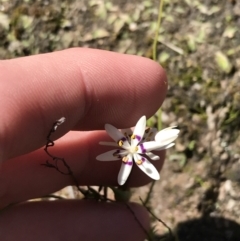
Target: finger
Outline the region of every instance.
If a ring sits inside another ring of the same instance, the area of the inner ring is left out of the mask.
[[[5,160],[12,157],[29,152],[44,145],[46,136],[55,120],[63,116],[68,120],[55,137],[59,137],[73,128],[85,130],[90,129],[103,129],[104,123],[110,123],[119,128],[133,126],[140,116],[145,115],[149,117],[159,108],[166,94],[166,77],[162,68],[156,63],[151,60],[142,57],[119,54],[111,52],[98,50],[76,48],[68,50],[5,61],[0,61],[0,108],[2,114],[0,124],[0,159]]]
[[[46,155],[43,148],[33,152],[4,162],[0,171],[0,209],[12,203],[24,201],[30,199],[47,195],[56,191],[66,186],[75,184],[71,176],[61,174],[53,168],[49,168],[42,165],[48,160],[55,165],[57,163],[52,161],[50,157]],[[121,164],[121,161],[108,161],[102,162],[96,160],[96,156],[107,151],[112,149],[112,147],[101,146],[97,143],[101,141],[109,141],[110,139],[104,131],[94,131],[90,132],[70,132],[56,142],[54,147],[49,150],[51,154],[65,159],[77,180],[79,185],[118,186],[117,179]],[[134,165],[130,175],[125,185],[127,187],[133,187],[145,185],[152,180],[145,174],[135,165]],[[165,153],[160,151],[160,161],[151,161],[159,171],[162,167]],[[57,164],[60,171],[65,173],[69,171],[60,160]]]
[[[30,202],[9,208],[8,210],[2,212],[0,216],[0,226],[1,240],[4,241],[41,241],[50,240],[54,241],[63,240],[79,241],[77,240],[92,241],[98,240],[101,241],[119,241],[135,241],[143,240],[146,236],[143,229],[148,230],[149,226],[149,219],[146,210],[141,206],[134,204],[129,204],[129,208],[123,203],[99,203],[95,201],[76,201],[33,202]],[[142,229],[136,219],[140,222],[143,227]]]

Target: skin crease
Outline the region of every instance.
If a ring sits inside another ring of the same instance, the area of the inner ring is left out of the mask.
[[[58,190],[65,186],[73,184],[70,178],[42,165],[49,157],[45,154],[42,148],[46,142],[46,136],[54,122],[62,116],[66,117],[66,122],[60,126],[54,136],[57,141],[51,152],[58,156],[64,157],[78,179],[79,185],[117,185],[117,175],[120,169],[121,162],[116,161],[102,162],[96,161],[96,156],[113,148],[98,145],[99,141],[111,141],[103,129],[105,122],[120,128],[132,127],[143,114],[149,117],[161,106],[167,91],[166,78],[164,71],[158,64],[148,59],[140,57],[99,50],[76,48],[57,52],[10,60],[0,61],[0,108],[4,114],[1,118],[0,129],[0,209],[12,203],[21,202],[31,198],[40,197]],[[143,231],[136,223],[125,207],[117,203],[107,204],[76,200],[61,202],[42,202],[19,204],[2,212],[0,216],[0,226],[1,240],[33,240],[34,233],[39,238],[35,240],[77,240],[84,235],[84,240],[143,240],[145,236]],[[138,167],[134,166],[126,185],[130,187],[146,185],[150,180]],[[137,215],[140,215],[143,225],[147,230],[149,223],[148,216],[144,208],[131,204]],[[152,163],[161,170],[164,158],[164,152],[160,152],[161,159]],[[31,232],[27,233],[22,230],[30,224]],[[84,226],[85,220],[91,220],[92,226],[88,225]],[[35,226],[32,220],[37,218],[40,224]],[[72,237],[73,232],[76,236]]]

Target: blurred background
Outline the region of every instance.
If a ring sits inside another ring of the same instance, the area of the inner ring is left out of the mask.
[[[166,162],[161,174],[161,180],[153,186],[148,204],[157,216],[173,229],[175,236],[172,240],[211,240],[215,241],[228,240],[240,240],[240,185],[240,134],[240,121],[239,117],[240,107],[240,0],[164,0],[162,23],[159,34],[157,48],[157,60],[166,70],[169,82],[168,94],[162,108],[162,126],[177,125],[181,131],[175,147],[168,151]],[[159,1],[151,0],[136,1],[116,0],[58,0],[27,0],[23,1],[13,0],[0,0],[0,59],[5,59],[55,51],[77,46],[102,49],[152,58],[152,45],[155,34],[159,9]],[[144,199],[150,189],[150,185],[133,191],[132,199],[139,202],[139,195]],[[159,222],[153,221],[156,231],[156,240],[161,240],[168,230]],[[160,116],[158,112],[150,121],[151,125],[157,125]]]

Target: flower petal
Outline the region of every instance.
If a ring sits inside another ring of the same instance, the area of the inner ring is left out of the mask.
[[[146,116],[142,116],[137,123],[134,129],[133,134],[131,138],[131,146],[136,146],[142,139],[144,135],[146,126]]]
[[[122,162],[121,168],[118,175],[118,181],[119,185],[123,185],[127,180],[129,176],[132,169],[133,164],[133,160],[131,159],[133,159],[131,154],[130,153],[127,157],[127,162]]]
[[[154,150],[158,151],[163,150],[165,149],[168,149],[176,144],[174,143],[170,143],[170,144],[163,146],[157,149]]]
[[[167,129],[163,129],[163,130],[158,132],[155,137],[155,141],[158,142],[162,143],[162,145],[166,145],[171,143],[172,142],[177,138],[180,131],[178,129],[166,128]]]
[[[156,150],[164,146],[163,144],[155,141],[148,141],[150,142],[145,142],[138,145],[138,153],[145,154],[147,152],[154,150]]]
[[[118,144],[114,142],[99,142],[100,145],[111,146],[119,147],[118,146]]]
[[[127,148],[131,146],[130,145],[129,142],[128,142],[126,137],[116,128],[113,126],[109,124],[106,124],[105,127],[105,129],[110,137],[115,141],[117,142],[117,144],[123,148]],[[121,145],[119,144],[121,141]]]
[[[99,161],[109,161],[120,160],[121,158],[121,154],[120,156],[121,150],[115,149],[116,150],[112,150],[104,153],[97,156],[96,159]]]
[[[134,154],[134,160],[139,168],[146,174],[150,177],[155,180],[159,180],[160,179],[160,175],[159,173],[154,166],[155,165],[153,165],[144,157],[137,154]]]
[[[146,154],[150,159],[156,161],[154,160],[159,160],[160,158],[160,157],[156,155],[151,152],[147,152]]]
[[[126,128],[128,129],[122,129],[120,130],[122,134],[126,137],[129,143],[131,143],[131,137],[133,133],[133,130],[130,128]]]

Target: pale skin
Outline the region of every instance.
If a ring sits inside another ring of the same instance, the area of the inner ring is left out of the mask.
[[[0,108],[1,112],[0,125],[0,210],[10,204],[23,202],[0,213],[0,232],[2,241],[33,240],[37,241],[44,240],[82,240],[87,241],[100,240],[109,241],[116,240],[135,241],[143,240],[146,235],[123,204],[116,203],[110,204],[91,201],[73,200],[53,202],[38,202],[24,203],[24,201],[54,192],[73,183],[71,177],[62,175],[55,170],[40,165],[49,159],[42,147],[46,142],[46,137],[54,122],[61,117],[66,117],[66,122],[59,127],[54,135],[57,144],[53,149],[54,154],[65,158],[77,178],[80,185],[96,185],[117,186],[117,177],[121,164],[120,162],[102,162],[96,161],[96,156],[110,149],[106,146],[97,145],[101,141],[111,141],[104,130],[104,124],[109,123],[118,128],[127,128],[133,126],[139,118],[144,115],[150,118],[161,105],[165,97],[167,89],[166,78],[164,71],[157,63],[145,58],[98,50],[76,48],[48,54],[0,61]],[[126,184],[129,188],[147,184],[150,180],[138,167],[134,167]],[[148,214],[144,208],[138,205],[131,204],[132,208],[144,227],[148,230],[149,224]],[[161,169],[165,153],[160,153],[160,160],[153,162],[157,169]]]

